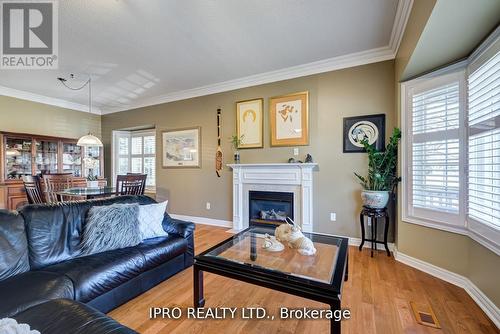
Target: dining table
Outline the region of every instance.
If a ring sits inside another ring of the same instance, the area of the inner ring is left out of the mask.
[[[89,199],[97,198],[102,197],[108,197],[116,195],[116,188],[111,186],[105,186],[101,187],[76,187],[68,188],[57,193],[63,198],[73,197]]]

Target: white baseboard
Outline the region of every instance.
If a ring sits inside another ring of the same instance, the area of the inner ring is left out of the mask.
[[[203,217],[192,216],[173,214],[169,214],[172,218],[181,220],[188,221],[198,224],[208,225],[215,226],[232,228],[233,224],[233,222],[232,221],[228,221],[222,220]]]
[[[346,238],[349,238],[349,245],[359,247],[360,243],[361,245],[361,240],[360,238],[348,237]],[[385,252],[385,246],[382,244],[377,243],[376,245],[376,249],[379,250],[384,250]],[[371,242],[369,241],[365,241],[363,248],[371,248]],[[391,252],[395,251],[394,250],[394,244],[392,243],[388,243],[388,247]]]
[[[494,323],[500,329],[500,311],[498,307],[468,278],[431,264],[416,258],[409,256],[394,249],[394,255],[396,260],[417,269],[427,273],[433,276],[455,285],[464,289],[485,313]]]

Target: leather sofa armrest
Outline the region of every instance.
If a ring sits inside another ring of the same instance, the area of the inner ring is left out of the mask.
[[[168,214],[166,214],[162,223],[163,228],[167,233],[172,234],[176,234],[181,236],[184,238],[188,238],[193,232],[195,228],[195,224],[191,222],[184,221],[171,218]]]

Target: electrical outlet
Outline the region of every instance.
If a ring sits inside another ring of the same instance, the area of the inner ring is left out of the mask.
[[[298,149],[297,147],[293,149],[293,154],[294,156],[298,156],[299,154],[299,147]]]
[[[210,202],[206,202],[206,209],[209,210],[211,209],[211,203]]]
[[[332,221],[336,221],[336,213],[332,213],[334,212],[330,213],[330,220]]]

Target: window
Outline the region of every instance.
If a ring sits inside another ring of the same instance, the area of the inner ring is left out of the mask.
[[[114,172],[113,183],[116,179],[116,175],[130,173],[142,173],[147,174],[146,185],[147,189],[154,189],[156,183],[155,179],[156,167],[156,156],[155,151],[156,147],[155,131],[113,131],[113,144],[115,151],[113,163],[114,167]]]
[[[421,81],[413,85],[408,91],[408,107],[409,111],[408,124],[409,147],[407,161],[409,169],[408,177],[408,211],[412,217],[425,220],[439,221],[447,225],[460,226],[464,220],[462,206],[460,202],[461,191],[460,182],[462,161],[461,156],[460,123],[461,119],[460,112],[462,106],[460,93],[464,88],[463,71],[434,79]]]
[[[476,235],[487,242],[495,244],[500,237],[500,51],[496,50],[496,54],[483,61],[473,65],[468,78],[468,192],[467,196],[469,229]]]
[[[495,40],[489,39],[486,46],[481,46],[467,61],[402,84],[403,118],[402,122],[403,132],[403,221],[468,235],[493,251],[500,255],[500,33],[496,33]]]

